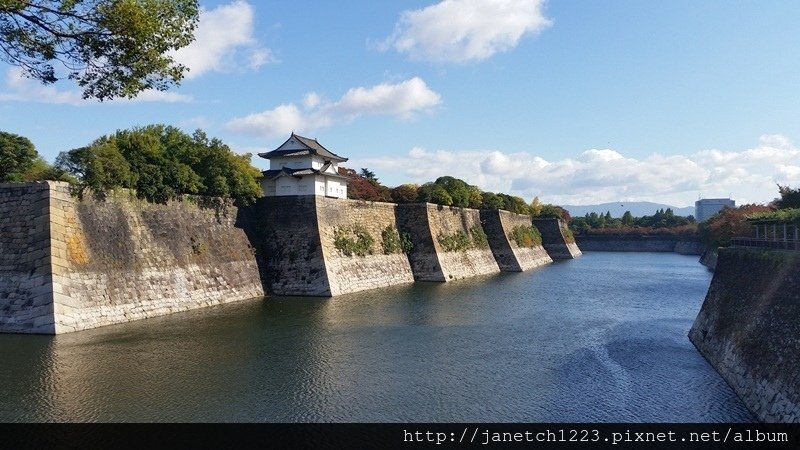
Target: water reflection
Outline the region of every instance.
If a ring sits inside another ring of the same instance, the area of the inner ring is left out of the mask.
[[[0,366],[0,421],[694,421],[735,421],[752,419],[727,386],[686,340],[686,334],[706,292],[710,276],[693,258],[678,255],[590,253],[577,260],[553,265],[532,272],[494,275],[445,284],[417,283],[333,298],[271,297],[55,337],[0,335],[0,349],[7,364]]]

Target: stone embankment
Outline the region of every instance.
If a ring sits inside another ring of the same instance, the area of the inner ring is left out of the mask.
[[[566,259],[574,259],[582,254],[580,249],[576,243],[565,223],[559,219],[553,218],[544,218],[542,219],[533,219],[533,223],[541,233],[544,247],[547,252],[553,260]]]
[[[100,201],[71,197],[67,183],[43,182],[0,185],[0,256],[0,332],[42,333],[53,334],[80,330],[261,296],[264,294],[255,257],[244,231],[236,225],[237,210],[231,203],[216,199],[199,199],[200,204],[187,201],[158,205],[136,200],[126,193]]]
[[[719,250],[716,269],[703,305],[689,333],[690,340],[733,389],[749,410],[760,420],[766,422],[800,422],[800,319],[800,252],[741,248],[724,248]]]
[[[541,244],[522,248],[509,238],[513,227],[522,224],[531,226],[530,217],[506,212],[484,211],[427,204],[401,204],[334,199],[316,196],[265,197],[246,211],[249,233],[263,260],[263,277],[269,293],[281,295],[331,296],[417,281],[432,281],[443,282],[499,272],[528,270],[552,262]]]
[[[0,332],[59,333],[85,329],[270,294],[285,295],[330,296],[418,281],[448,281],[503,271],[523,271],[551,263],[553,258],[571,258],[581,254],[576,245],[565,239],[560,221],[542,221],[543,246],[535,238],[538,233],[528,216],[501,211],[484,211],[427,204],[401,205],[310,196],[267,197],[247,207],[235,208],[231,202],[212,198],[196,198],[160,205],[139,201],[125,191],[101,200],[73,198],[66,183],[47,182],[0,185]]]
[[[701,255],[705,247],[702,242],[695,240],[689,240],[671,236],[651,235],[577,235],[576,240],[582,251],[634,252],[674,252],[689,255]]]

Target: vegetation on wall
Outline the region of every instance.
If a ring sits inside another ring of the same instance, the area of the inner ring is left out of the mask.
[[[385,254],[408,253],[412,250],[413,246],[410,237],[407,233],[399,233],[395,226],[389,225],[381,232],[383,253]]]
[[[441,233],[437,236],[437,240],[441,247],[447,252],[464,251],[471,249],[484,249],[489,247],[488,238],[480,224],[476,224],[469,228],[469,233],[459,230],[452,234],[446,235]]]
[[[334,230],[334,247],[347,256],[354,256],[352,255],[363,256],[374,254],[374,239],[368,231],[362,225],[354,225],[350,227],[336,227]]]
[[[218,139],[210,139],[199,129],[191,137],[175,127],[160,125],[153,125],[145,127],[121,131],[99,138],[88,146],[60,153],[56,160],[56,167],[78,177],[77,187],[78,193],[87,188],[101,194],[116,188],[134,189],[137,196],[153,202],[162,203],[185,194],[192,194],[235,198],[248,204],[262,195],[259,183],[261,172],[250,164],[250,154],[238,155]]]
[[[513,240],[519,248],[531,248],[542,244],[542,236],[536,227],[532,225],[530,226],[518,225],[513,227],[509,235],[509,239]]]

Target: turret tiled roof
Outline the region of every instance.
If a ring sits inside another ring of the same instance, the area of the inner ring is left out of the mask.
[[[289,139],[275,150],[268,152],[258,154],[259,157],[269,159],[275,157],[283,157],[304,156],[312,154],[320,156],[328,160],[339,162],[347,161],[347,158],[342,157],[331,152],[324,147],[315,139],[308,138],[292,133]],[[293,139],[300,143],[305,148],[296,149],[278,150]]]

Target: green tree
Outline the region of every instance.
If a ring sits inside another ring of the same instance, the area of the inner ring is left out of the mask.
[[[0,182],[21,181],[24,179],[24,174],[32,167],[38,156],[33,143],[27,138],[10,133],[4,132],[0,132]]]
[[[487,209],[502,209],[504,205],[503,200],[497,194],[490,192],[484,192],[482,196],[483,200],[482,208]]]
[[[441,185],[433,183],[427,183],[419,187],[418,192],[418,202],[427,202],[442,205],[449,206],[453,205],[453,199],[444,187]]]
[[[622,219],[622,225],[627,226],[633,226],[635,220],[633,216],[630,211],[626,211],[623,215],[621,221]]]
[[[417,185],[413,184],[404,184],[394,188],[390,190],[391,197],[393,202],[398,203],[412,203],[417,201],[418,193],[417,191],[418,189]]]
[[[57,169],[48,163],[39,155],[31,141],[24,137],[0,131],[0,182],[26,181],[52,180],[73,182],[74,180],[62,170]]]
[[[366,168],[361,168],[360,175],[362,177],[367,179],[368,180],[373,181],[377,183],[378,181],[374,172]]]
[[[146,89],[164,90],[180,82],[188,68],[175,62],[169,53],[191,43],[198,18],[197,0],[0,0],[0,58],[10,64],[21,67],[28,76],[47,84],[63,79],[75,80],[83,90],[83,97],[102,100],[117,97],[132,97]]]
[[[101,137],[88,146],[60,153],[56,161],[58,167],[78,177],[82,186],[101,192],[119,187],[135,189],[138,196],[156,202],[164,202],[183,194],[195,194],[211,196],[232,197],[247,203],[262,195],[259,183],[261,172],[250,164],[250,154],[238,155],[218,139],[210,139],[200,130],[189,136],[172,126],[152,125],[148,127],[119,131],[112,135]]]
[[[794,208],[800,208],[800,188],[791,189],[788,185],[784,186],[778,185],[779,191],[781,198],[776,202],[776,206],[781,209]]]
[[[434,183],[435,184],[444,188],[451,200],[451,205],[459,207],[468,207],[470,203],[471,190],[469,185],[462,180],[449,176],[444,176],[437,179]]]

